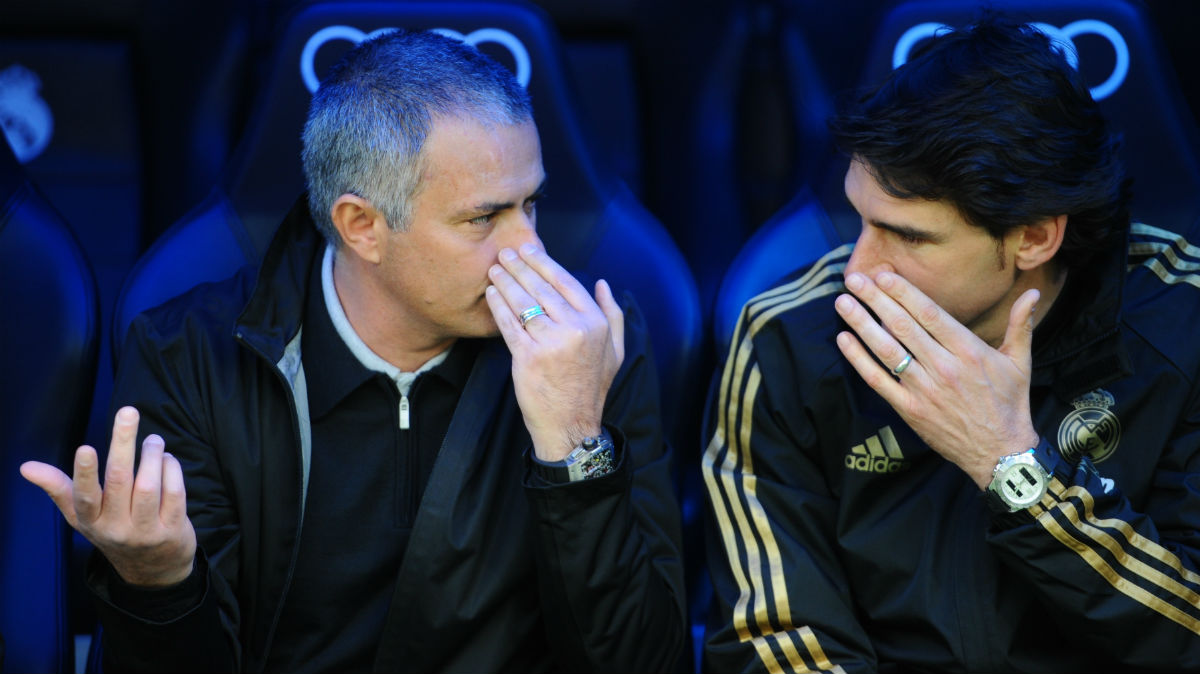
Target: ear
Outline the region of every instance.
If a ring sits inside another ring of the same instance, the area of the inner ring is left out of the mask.
[[[1036,223],[1019,228],[1016,232],[1017,236],[1015,258],[1017,268],[1023,271],[1032,270],[1051,261],[1062,245],[1067,225],[1068,216],[1063,214],[1043,219]]]
[[[331,211],[332,223],[340,235],[344,248],[349,252],[358,256],[369,263],[378,264],[382,258],[385,234],[388,230],[385,218],[369,201],[351,193],[341,194],[334,202]]]

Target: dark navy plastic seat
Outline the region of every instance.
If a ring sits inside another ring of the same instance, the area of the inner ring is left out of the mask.
[[[21,463],[34,459],[70,470],[75,447],[82,443],[95,379],[99,336],[98,295],[90,268],[65,221],[23,172],[9,146],[0,139],[0,303],[7,317],[0,333],[0,640],[0,672],[74,672],[75,665],[68,585],[71,531],[51,500],[41,490],[24,480],[17,469]]]
[[[0,124],[23,168],[70,227],[93,271],[100,300],[101,352],[87,439],[94,444],[106,444],[111,422],[107,405],[113,381],[108,344],[113,307],[126,275],[151,240],[203,196],[226,161],[241,125],[242,96],[246,90],[251,4],[237,0],[178,0],[170,3],[90,2],[56,0],[36,3],[0,3]]]
[[[304,188],[300,163],[300,135],[315,79],[357,40],[376,30],[390,27],[451,29],[513,69],[519,78],[527,78],[541,137],[550,197],[539,204],[539,232],[549,251],[566,267],[634,291],[650,325],[663,390],[664,413],[672,430],[696,387],[694,365],[700,341],[701,319],[695,285],[683,258],[659,222],[639,202],[606,163],[596,159],[578,125],[571,82],[565,79],[559,43],[552,24],[541,10],[527,3],[449,2],[377,3],[316,2],[298,6],[280,30],[277,46],[251,120],[230,166],[208,198],[167,231],[138,262],[126,283],[117,307],[114,344],[119,344],[133,316],[201,282],[226,278],[243,264],[258,262],[278,222]]]
[[[538,231],[549,252],[567,268],[590,278],[606,278],[617,292],[633,291],[649,325],[661,387],[665,430],[682,456],[690,456],[699,436],[696,430],[703,374],[697,364],[703,336],[698,296],[693,277],[677,247],[658,220],[645,209],[608,162],[594,152],[579,123],[573,82],[566,77],[559,38],[549,17],[535,5],[519,2],[330,2],[300,3],[282,20],[247,128],[219,183],[204,200],[165,232],[138,261],[128,278],[117,305],[112,343],[119,345],[133,316],[203,282],[227,278],[243,265],[259,261],[277,225],[304,188],[300,158],[300,135],[316,80],[354,43],[376,30],[398,27],[413,29],[442,28],[456,32],[525,79],[532,98],[548,179],[547,198],[539,202]]]
[[[1134,182],[1133,219],[1174,231],[1187,231],[1200,221],[1200,147],[1195,117],[1184,101],[1157,30],[1141,4],[1116,0],[1007,0],[997,7],[1017,19],[1046,25],[1051,36],[1070,37],[1084,78],[1113,126],[1125,136],[1123,155]],[[801,267],[833,247],[857,238],[860,222],[842,195],[842,181],[849,159],[830,155],[823,173],[811,179],[810,186],[768,221],[743,248],[725,275],[713,317],[718,353],[724,354],[742,305],[786,274]],[[917,0],[896,3],[882,21],[867,60],[862,81],[866,86],[882,79],[897,60],[940,26],[964,26],[977,16],[982,3],[947,0]]]

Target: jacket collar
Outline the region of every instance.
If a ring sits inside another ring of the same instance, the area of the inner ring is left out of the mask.
[[[282,357],[286,346],[300,330],[309,289],[308,279],[317,257],[323,250],[324,240],[312,219],[307,204],[307,195],[302,195],[295,203],[275,233],[257,272],[254,288],[235,326],[237,336],[272,362],[278,362]]]
[[[1034,364],[1032,386],[1049,386],[1060,400],[1068,401],[1083,393],[1132,374],[1132,367],[1119,333],[1120,314],[1128,246],[1127,235],[1116,245],[1098,255],[1087,265],[1070,272],[1063,290],[1034,334],[1033,358]]]

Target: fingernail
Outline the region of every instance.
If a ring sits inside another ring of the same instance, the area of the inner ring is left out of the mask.
[[[882,288],[890,288],[896,281],[895,275],[888,272],[881,272],[876,278],[876,283]]]
[[[861,290],[865,284],[865,279],[860,273],[851,273],[845,280],[846,287],[854,291]]]
[[[499,275],[502,269],[499,265],[494,265],[489,268],[489,276],[495,277]]]
[[[521,246],[520,249],[521,254],[526,255],[530,255],[534,253],[537,249],[534,245],[530,243],[526,243]]]
[[[498,292],[495,286],[490,285],[485,289],[485,293],[490,296],[494,295]]]
[[[851,299],[848,295],[842,294],[835,301],[835,306],[838,311],[843,314],[847,313],[854,307]]]
[[[517,254],[513,250],[508,248],[504,248],[499,252],[499,256],[501,260],[507,261],[511,261],[517,258]]]

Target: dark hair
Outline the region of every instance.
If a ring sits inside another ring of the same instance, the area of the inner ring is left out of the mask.
[[[1080,76],[1046,35],[1031,26],[1012,23],[990,11],[969,28],[943,32],[924,43],[917,55],[860,98],[851,109],[831,119],[830,128],[840,149],[863,163],[884,190],[897,198],[943,200],[955,206],[969,224],[983,228],[997,239],[1017,227],[1062,214],[1069,216],[1064,242],[1055,259],[1066,268],[1082,266],[1096,252],[1122,239],[1129,226],[1130,185],[1118,154],[1120,139],[1113,134]]]
[[[533,121],[530,97],[508,69],[464,42],[435,32],[395,30],[366,40],[348,52],[324,79],[313,97],[303,135],[302,157],[313,220],[329,241],[339,246],[341,241],[328,216],[333,203],[343,193],[353,193],[372,202],[385,216],[391,229],[406,229],[411,217],[412,199],[419,190],[422,173],[422,149],[436,116],[466,116],[488,124],[517,124]]]

